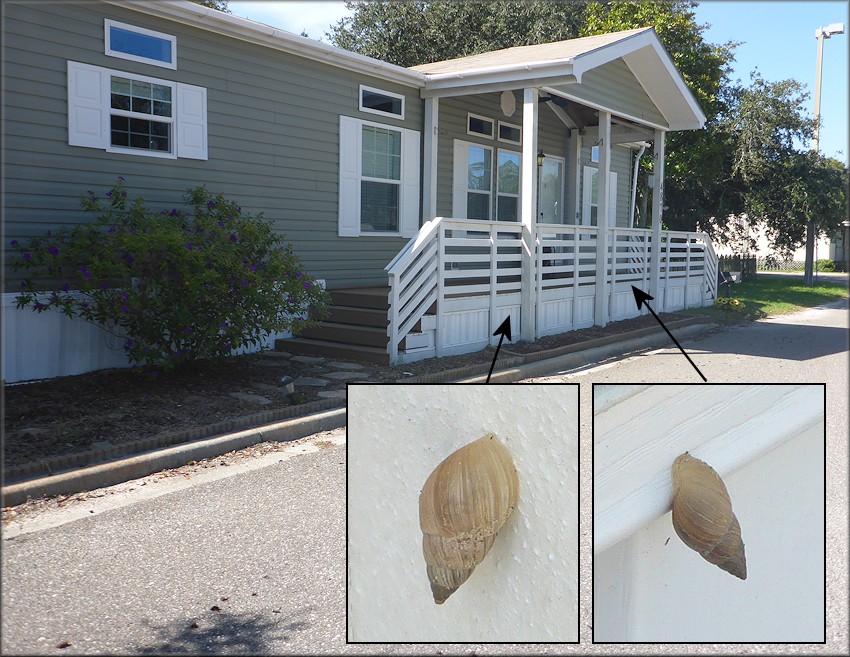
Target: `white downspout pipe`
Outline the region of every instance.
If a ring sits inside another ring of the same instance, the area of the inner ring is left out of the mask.
[[[640,160],[646,149],[648,148],[649,144],[645,142],[640,142],[640,149],[635,159],[631,197],[629,225],[630,228],[634,228],[634,219],[636,199],[636,192]]]

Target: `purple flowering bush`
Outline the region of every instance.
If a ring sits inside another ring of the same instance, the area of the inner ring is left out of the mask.
[[[123,347],[130,362],[173,369],[192,362],[228,356],[234,348],[258,345],[268,335],[286,330],[296,333],[316,322],[307,317],[323,317],[329,299],[325,290],[307,275],[290,247],[263,216],[243,213],[237,204],[198,186],[187,191],[184,210],[149,212],[141,197],[131,201],[120,177],[103,204],[91,191],[82,199],[82,207],[98,216],[93,222],[32,238],[28,244],[11,243],[19,255],[14,268],[26,272],[16,306],[40,312],[53,308],[72,318],[78,316],[126,339]]]

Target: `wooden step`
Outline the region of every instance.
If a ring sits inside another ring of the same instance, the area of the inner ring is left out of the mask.
[[[300,335],[307,338],[331,342],[336,342],[348,345],[360,345],[385,349],[388,341],[386,325],[382,327],[361,326],[350,324],[345,324],[323,321],[319,326],[303,330]]]
[[[389,288],[379,288],[349,288],[329,291],[334,306],[344,306],[356,308],[384,310],[385,312],[389,307],[389,299],[388,301]]]
[[[348,324],[386,329],[388,325],[387,311],[368,308],[362,308],[347,306],[335,305],[328,308],[328,316],[322,321],[340,324]]]
[[[389,365],[389,353],[384,349],[359,345],[345,344],[301,337],[297,338],[276,340],[274,349],[300,355],[320,356]]]

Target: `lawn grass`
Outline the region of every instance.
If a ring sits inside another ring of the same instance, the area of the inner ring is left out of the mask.
[[[724,323],[733,323],[756,320],[769,316],[781,315],[839,300],[848,296],[847,283],[818,280],[812,288],[804,286],[800,277],[790,277],[770,275],[761,275],[752,280],[733,285],[730,294],[731,298],[738,299],[744,307],[736,312],[720,306],[690,309],[684,312],[690,314],[705,315]],[[725,287],[718,291],[718,296],[725,296]]]

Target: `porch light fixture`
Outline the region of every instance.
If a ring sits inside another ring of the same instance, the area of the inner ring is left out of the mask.
[[[544,162],[545,156],[545,155],[542,150],[539,150],[537,154],[537,164],[538,168],[542,167]]]

